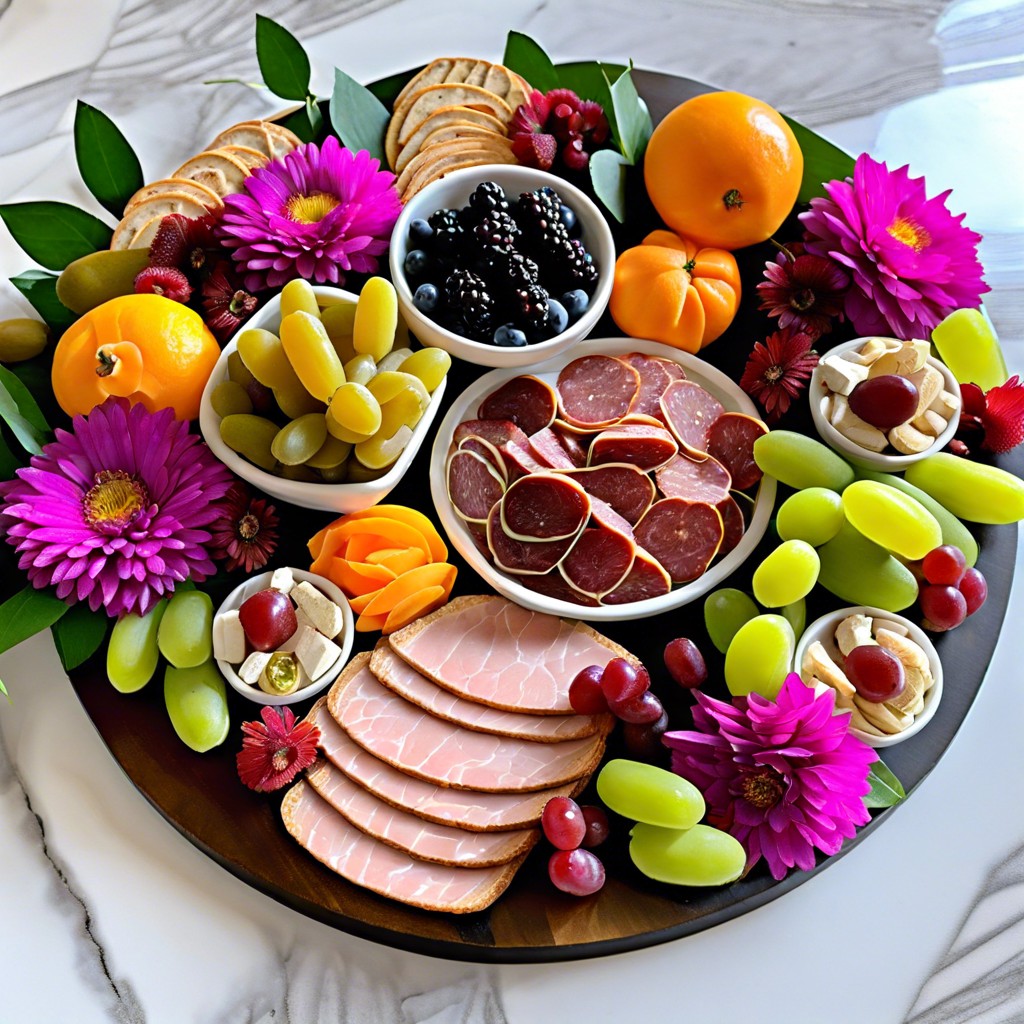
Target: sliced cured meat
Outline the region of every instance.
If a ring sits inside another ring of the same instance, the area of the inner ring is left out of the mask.
[[[599,601],[591,595],[584,594],[572,587],[556,569],[543,575],[533,575],[520,577],[517,582],[526,588],[550,598],[586,607],[599,607]]]
[[[661,417],[660,400],[663,393],[674,378],[667,368],[669,361],[662,358],[635,352],[622,357],[627,362],[637,371],[640,377],[640,389],[630,410],[631,413],[645,414],[657,418]]]
[[[610,464],[572,470],[566,473],[582,485],[589,495],[606,503],[632,525],[636,524],[654,500],[656,492],[655,484],[648,475],[634,465],[622,464]]]
[[[486,524],[482,524],[469,521],[464,521],[464,528],[479,551],[488,559],[492,558],[492,553],[488,544]]]
[[[432,823],[386,803],[353,782],[347,775],[324,760],[318,760],[307,770],[306,779],[316,792],[350,823],[373,838],[422,860],[436,863],[478,868],[504,864],[528,852],[540,836],[539,830],[534,828],[500,832],[472,832],[452,825]]]
[[[700,462],[684,456],[677,456],[655,473],[657,485],[664,496],[670,498],[679,498],[716,505],[728,497],[731,484],[730,474],[717,460],[709,456]]]
[[[631,603],[665,595],[671,590],[672,580],[662,565],[642,548],[638,546],[633,564],[624,580],[611,592],[602,597],[601,603],[608,605]]]
[[[583,531],[569,553],[559,564],[559,571],[571,586],[583,593],[598,597],[613,590],[624,580],[632,565],[636,549],[629,523],[604,502],[595,499],[592,525]]]
[[[591,509],[590,498],[580,484],[564,475],[547,472],[532,473],[513,482],[502,497],[500,509],[502,527],[509,536],[518,540],[557,540],[574,536],[588,519]]]
[[[640,375],[631,365],[617,358],[601,355],[590,355],[573,360],[560,371],[556,386],[560,410],[567,421],[583,427],[611,425],[626,415],[640,390]]]
[[[498,596],[461,597],[390,636],[389,642],[401,657],[441,686],[469,699],[501,708],[539,714],[566,714],[572,711],[568,698],[568,684],[582,668],[595,664],[603,666],[616,655],[635,661],[631,654],[585,624],[527,610]]]
[[[758,482],[763,475],[754,458],[754,442],[769,431],[766,425],[759,420],[742,413],[724,412],[710,427],[707,437],[707,450],[709,454],[723,464],[731,474],[733,488],[744,491]]]
[[[664,420],[685,451],[695,458],[702,459],[708,456],[707,437],[710,427],[725,411],[721,404],[701,386],[690,380],[676,380],[671,383],[661,398],[661,409]]]
[[[582,522],[572,537],[550,541],[519,540],[510,536],[504,528],[501,519],[499,506],[495,506],[488,517],[486,539],[487,549],[498,568],[515,575],[531,575],[544,574],[555,568],[571,549],[583,527]]]
[[[473,436],[468,436],[459,441],[457,450],[471,451],[486,459],[499,474],[507,486],[508,472],[502,455],[492,443],[481,437]]]
[[[715,505],[722,518],[723,526],[723,539],[717,555],[723,556],[733,550],[741,540],[745,532],[746,528],[743,512],[733,496],[729,495]]]
[[[559,469],[573,469],[577,464],[569,454],[558,433],[550,427],[546,427],[530,435],[529,439],[531,450],[538,460],[547,467]]]
[[[550,797],[572,795],[580,786],[579,782],[530,793],[485,793],[442,786],[408,775],[372,755],[350,739],[328,712],[325,697],[310,710],[308,719],[320,729],[319,747],[328,760],[361,786],[392,806],[407,810],[426,820],[457,825],[467,830],[485,832],[524,828],[538,823],[545,803]]]
[[[551,425],[555,417],[557,409],[557,399],[554,389],[546,382],[532,375],[519,375],[505,382],[483,400],[478,409],[478,418],[488,420],[508,420],[520,427],[528,436]]]
[[[551,743],[541,743],[471,731],[440,719],[398,696],[380,683],[368,668],[369,654],[358,655],[342,673],[328,694],[328,711],[353,741],[400,771],[437,784],[489,792],[527,791],[551,788],[589,775],[597,766],[604,748],[603,735]]]
[[[479,911],[487,907],[504,892],[522,861],[518,859],[507,864],[486,868],[476,868],[431,864],[387,845],[355,828],[333,808],[303,779],[296,783],[286,794],[281,806],[282,819],[290,835],[315,858],[348,881],[384,896],[424,909],[460,913]]]
[[[621,419],[615,426],[636,425],[640,425],[664,429],[664,424],[663,420],[651,415],[640,413],[631,412]]]
[[[682,367],[675,361],[661,356],[650,356],[649,358],[659,361],[672,380],[679,380],[686,379],[686,374]]]
[[[507,420],[472,420],[461,423],[456,427],[453,437],[456,444],[461,446],[462,441],[472,437],[478,437],[490,443],[500,453],[505,465],[507,478],[511,480],[525,474],[541,470],[544,468],[530,452],[528,436],[515,424]]]
[[[670,432],[662,426],[627,424],[605,429],[594,438],[589,449],[588,462],[591,466],[612,463],[626,463],[635,465],[644,470],[653,470],[664,465],[677,455],[678,445]]]
[[[586,466],[587,452],[579,437],[575,433],[565,430],[557,423],[551,428],[575,467]]]
[[[704,573],[720,547],[723,537],[722,517],[714,506],[704,503],[695,503],[679,498],[665,498],[654,503],[634,530],[636,541],[665,568],[674,583],[684,583],[696,579]]]
[[[446,473],[449,499],[456,512],[462,519],[475,522],[486,522],[490,510],[500,501],[505,489],[504,481],[488,460],[472,451],[459,448],[449,456]]]
[[[576,715],[555,716],[547,715],[533,715],[497,709],[464,699],[442,688],[419,673],[393,651],[385,639],[378,643],[371,656],[370,668],[379,681],[399,695],[434,715],[472,730],[541,742],[554,742],[585,737],[600,731],[607,733],[612,723],[610,716]]]

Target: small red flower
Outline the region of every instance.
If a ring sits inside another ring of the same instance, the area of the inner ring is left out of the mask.
[[[223,341],[230,337],[255,310],[259,304],[257,298],[242,288],[236,278],[230,260],[219,260],[202,284],[202,302],[205,322],[218,339]]]
[[[518,107],[511,122],[509,131],[513,152],[520,164],[546,170],[552,166],[559,151],[564,165],[571,170],[581,170],[587,166],[590,153],[605,143],[610,133],[608,121],[599,103],[583,100],[570,89],[556,89],[544,94],[536,89],[526,102]]]
[[[212,215],[199,218],[191,218],[178,214],[171,214],[163,218],[149,249],[149,266],[176,267],[195,281],[207,268],[211,252],[221,249],[212,231],[217,219]]]
[[[148,266],[138,273],[134,281],[134,292],[141,294],[156,294],[183,304],[188,302],[192,293],[192,287],[184,273],[174,267],[160,266]]]
[[[244,484],[236,481],[221,504],[221,513],[209,528],[211,533],[210,552],[215,559],[224,561],[228,572],[242,567],[247,574],[265,565],[276,548],[278,519],[274,506],[264,500],[253,498]]]
[[[241,727],[244,734],[242,749],[236,756],[237,771],[242,782],[249,788],[259,792],[272,792],[290,783],[300,771],[312,764],[315,759],[320,733],[317,727],[308,722],[295,723],[294,713],[287,707],[277,708],[267,705],[261,712],[262,721],[244,722]]]
[[[787,327],[768,336],[764,343],[756,342],[740,381],[741,388],[756,399],[764,408],[768,422],[775,422],[787,411],[793,398],[798,397],[805,387],[818,360],[818,354],[811,350],[812,340],[808,335]]]
[[[805,254],[801,244],[793,243],[781,250],[775,260],[766,263],[764,271],[765,280],[757,285],[756,289],[762,301],[759,308],[778,318],[780,328],[792,327],[815,341],[824,334],[831,332],[833,319],[843,320],[843,306],[844,296],[850,285],[850,278],[837,263],[825,257]]]
[[[962,441],[971,442],[971,435],[982,432],[981,449],[998,454],[1009,452],[1024,441],[1024,383],[1015,375],[1003,384],[992,388],[984,394],[976,384],[961,384],[963,407],[958,435]]]

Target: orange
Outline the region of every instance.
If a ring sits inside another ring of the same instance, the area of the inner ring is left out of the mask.
[[[666,225],[701,245],[733,250],[767,240],[781,226],[797,199],[803,172],[803,157],[794,134],[779,113],[761,101],[737,92],[716,92],[696,96],[672,110],[656,128],[648,144],[643,167],[648,195]]]
[[[113,298],[86,313],[66,330],[55,348],[52,370],[52,386],[57,402],[68,415],[85,414],[112,395],[128,398],[132,404],[139,402],[152,412],[171,406],[177,419],[188,420],[198,417],[202,392],[221,351],[215,338],[195,311],[166,297],[153,294],[134,294]]]

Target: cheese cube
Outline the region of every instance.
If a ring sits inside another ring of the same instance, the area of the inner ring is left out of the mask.
[[[315,680],[330,668],[341,655],[341,647],[317,631],[307,626],[303,626],[297,631],[299,637],[295,650],[295,654],[300,664],[311,679]]]
[[[269,586],[271,588],[285,594],[290,594],[295,584],[294,576],[291,569],[287,567],[280,567],[273,571]]]
[[[215,617],[212,629],[213,655],[216,660],[225,661],[231,664],[240,664],[246,657],[246,639],[244,631],[241,625],[238,610],[232,610],[221,614]]]
[[[253,686],[258,685],[261,676],[271,656],[270,652],[253,651],[244,661],[239,668],[237,675],[246,683]]]
[[[839,395],[848,396],[853,390],[856,385],[867,378],[870,369],[863,365],[845,360],[837,356],[832,356],[821,361],[821,379],[831,392]]]
[[[291,597],[313,624],[316,630],[332,640],[341,631],[343,622],[341,608],[308,582],[299,583],[292,591]]]

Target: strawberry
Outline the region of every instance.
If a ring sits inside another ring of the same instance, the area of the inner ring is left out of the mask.
[[[150,293],[160,295],[180,303],[187,303],[192,294],[192,288],[186,276],[179,270],[173,267],[161,266],[151,266],[143,269],[135,278],[134,287],[135,293]]]

